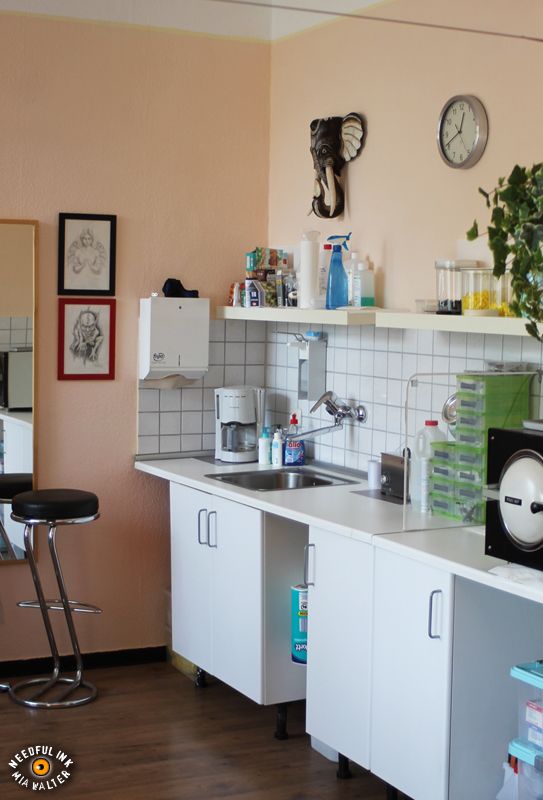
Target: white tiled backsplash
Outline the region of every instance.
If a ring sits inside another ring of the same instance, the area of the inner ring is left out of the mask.
[[[302,409],[302,429],[332,423],[332,418],[321,408],[314,415],[309,414],[310,403],[297,399],[297,350],[286,346],[295,333],[303,333],[309,329],[322,331],[328,336],[326,386],[352,405],[363,404],[369,413],[365,424],[348,421],[343,429],[306,442],[309,454],[322,461],[365,470],[369,457],[379,457],[381,452],[400,452],[405,436],[404,407],[408,378],[415,373],[430,373],[431,377],[420,379],[417,386],[409,390],[409,434],[419,429],[427,418],[440,418],[443,403],[454,390],[456,373],[484,369],[486,360],[522,361],[542,365],[542,345],[530,337],[520,337],[376,328],[372,326],[356,327],[233,321],[212,321],[210,331],[210,368],[205,377],[189,388],[166,390],[139,388],[138,454],[170,453],[214,449],[214,387],[244,384],[267,387],[267,424],[288,424],[289,412],[296,408]],[[540,385],[536,376],[533,382],[533,413],[540,417]]]
[[[22,316],[18,317],[0,316],[0,351],[5,351],[14,347],[32,347],[33,341],[33,334],[32,317],[26,317]]]

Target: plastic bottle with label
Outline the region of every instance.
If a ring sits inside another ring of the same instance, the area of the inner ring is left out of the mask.
[[[258,440],[258,463],[261,465],[271,465],[271,446],[272,442],[270,437],[268,428],[264,428],[260,437]]]
[[[439,429],[437,420],[426,420],[424,427],[416,433],[410,463],[409,488],[411,503],[414,509],[424,513],[429,512],[429,482],[432,451],[431,442],[446,441],[446,435]]]
[[[348,250],[347,242],[350,240],[351,232],[347,235],[339,235],[328,237],[328,240],[332,242],[333,246],[327,285],[326,304],[326,309],[333,309],[348,306],[348,278],[343,264],[342,253],[342,249]]]
[[[314,308],[324,308],[326,303],[326,296],[328,276],[332,249],[332,245],[329,243],[325,243],[319,254],[319,260],[317,280],[317,290],[314,303]]]
[[[283,441],[281,431],[277,430],[274,434],[272,443],[271,452],[271,460],[272,466],[283,466]]]
[[[369,261],[367,257],[366,259],[358,264],[361,285],[360,292],[361,297],[360,302],[360,306],[365,307],[370,307],[375,306],[375,298],[374,275],[373,271],[369,267]]]

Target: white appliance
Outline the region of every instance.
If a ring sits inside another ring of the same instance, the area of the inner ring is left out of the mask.
[[[215,458],[225,462],[240,463],[258,461],[258,438],[263,420],[265,393],[264,389],[248,386],[235,386],[215,389],[216,432],[215,445]]]
[[[33,362],[33,350],[25,349],[23,350],[13,350],[5,352],[0,352],[0,406],[9,410],[32,410]]]
[[[151,297],[140,300],[139,335],[139,379],[158,379],[170,376],[181,376],[189,380],[198,380],[208,371],[209,357],[209,299],[197,298]]]

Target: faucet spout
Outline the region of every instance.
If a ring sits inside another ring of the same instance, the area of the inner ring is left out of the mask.
[[[312,438],[339,430],[343,428],[343,421],[339,421],[332,425],[311,429],[294,434],[286,434],[286,441],[295,441],[301,439],[305,439]]]

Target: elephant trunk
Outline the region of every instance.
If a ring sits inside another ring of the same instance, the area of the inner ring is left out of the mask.
[[[331,218],[339,216],[344,211],[344,196],[343,191],[334,171],[333,164],[331,163],[326,165],[325,172],[325,176],[316,175],[316,188],[318,185],[318,191],[316,189],[312,205],[314,213],[321,218]]]

